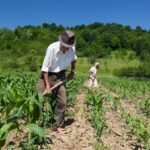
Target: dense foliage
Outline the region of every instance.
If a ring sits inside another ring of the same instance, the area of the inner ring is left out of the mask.
[[[17,69],[35,71],[39,68],[42,63],[45,52],[48,45],[52,42],[56,41],[60,33],[66,29],[71,29],[76,33],[77,37],[77,53],[79,57],[84,57],[82,56],[97,58],[106,57],[110,55],[117,58],[121,58],[125,56],[129,59],[133,59],[136,57],[140,58],[144,64],[142,65],[149,69],[150,51],[150,32],[142,29],[141,27],[137,26],[136,29],[131,29],[130,26],[124,26],[116,23],[106,24],[96,22],[92,24],[86,25],[80,25],[72,27],[64,27],[60,25],[59,26],[54,23],[50,24],[44,23],[40,26],[30,26],[32,25],[21,27],[17,26],[14,30],[10,30],[6,28],[0,29],[0,56],[1,58],[0,63],[0,67],[4,69],[10,68],[13,69]]]
[[[45,128],[47,127],[51,127],[54,122],[54,117],[55,100],[53,95],[51,94],[49,98],[46,96],[43,102],[43,95],[44,94],[40,93],[35,94],[35,90],[37,82],[37,75],[32,73],[22,73],[8,72],[4,72],[6,73],[1,73],[0,78],[0,149],[5,143],[8,135],[10,135],[12,130],[20,134],[23,132],[23,135],[27,137],[23,143],[19,138],[19,142],[23,144],[18,147],[26,147],[26,149],[35,149],[34,145],[37,139],[38,140],[40,141],[36,144],[44,144],[46,135],[45,132]],[[72,80],[67,82],[67,91],[68,101],[67,101],[69,105],[73,105],[75,103],[76,95],[75,97],[76,92],[78,92],[80,84],[82,83],[84,79],[82,78],[75,78]],[[68,114],[72,112],[67,112]],[[6,146],[11,146],[7,143],[8,145]],[[27,133],[24,131],[28,131]],[[16,142],[18,141],[13,141]]]

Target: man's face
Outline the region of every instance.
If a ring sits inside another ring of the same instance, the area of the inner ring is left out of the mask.
[[[64,47],[66,46],[61,45],[61,49],[62,49],[64,53],[69,50],[69,47]]]

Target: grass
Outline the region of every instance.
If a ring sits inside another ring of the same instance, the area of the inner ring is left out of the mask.
[[[95,60],[100,63],[100,68],[97,72],[97,76],[98,78],[101,77],[106,76],[113,77],[113,73],[114,69],[118,69],[124,67],[140,66],[138,65],[140,64],[139,60],[135,59],[136,60],[129,60],[117,59],[107,58],[104,58],[100,59]],[[78,76],[88,76],[88,73],[89,69],[94,65],[90,63],[90,59],[83,57],[85,58],[78,58],[76,66],[76,71]],[[41,70],[41,65],[38,69],[37,73],[39,73]],[[10,69],[9,68],[5,69],[6,72],[6,70],[10,71],[14,70],[15,69]],[[0,72],[3,72],[4,71],[0,66]],[[18,69],[19,73],[21,69]],[[69,71],[71,69],[68,69],[68,73]],[[25,72],[24,70],[23,72]],[[27,70],[26,72],[28,72]]]
[[[103,59],[98,59],[97,62],[100,62],[100,68],[97,72],[97,76],[99,77],[100,76],[111,76],[109,77],[113,76],[113,72],[116,68],[117,69],[124,67],[139,66],[140,62],[137,59],[133,60],[124,60],[120,59],[116,60],[118,59],[106,58],[101,58]],[[88,59],[89,58],[78,58],[77,64],[76,66],[76,70],[78,74],[78,75],[87,76],[88,76],[88,72],[91,67],[93,66]]]

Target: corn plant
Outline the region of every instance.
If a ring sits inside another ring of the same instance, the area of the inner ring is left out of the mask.
[[[89,92],[86,98],[86,103],[89,110],[90,108],[91,116],[90,120],[93,126],[96,130],[98,135],[101,136],[102,134],[102,132],[105,126],[104,118],[103,115],[104,111],[103,107],[103,103],[106,98],[102,93],[96,93],[92,91],[89,90]]]
[[[137,140],[137,141],[141,143],[142,141],[144,144],[146,149],[150,149],[150,129],[148,125],[148,122],[144,121],[142,118],[134,116],[129,115],[131,114],[128,114],[124,115],[124,116],[130,130],[130,134],[132,135],[133,134],[136,136]]]
[[[150,98],[146,98],[146,100],[145,98],[143,102],[141,102],[141,107],[142,105],[143,110],[150,119]]]
[[[55,101],[53,95],[51,95],[45,98],[44,97],[45,101],[43,101],[43,94],[38,92],[35,96],[35,91],[36,83],[38,79],[36,74],[26,73],[14,73],[16,72],[11,73],[7,72],[9,73],[1,73],[0,76],[0,147],[4,146],[7,136],[11,131],[15,129],[19,132],[22,130],[20,126],[26,126],[26,128],[29,128],[28,138],[26,143],[22,143],[22,145],[20,146],[26,145],[24,147],[28,149],[35,149],[35,144],[38,139],[39,143],[40,144],[45,142],[44,134],[43,137],[40,133],[42,133],[42,128],[40,127],[51,127],[54,121],[54,113]],[[69,103],[73,104],[75,101],[75,95],[76,93],[79,89],[79,85],[83,82],[83,78],[74,78],[74,80],[67,82],[67,91],[68,99]],[[38,135],[38,130],[41,131]]]

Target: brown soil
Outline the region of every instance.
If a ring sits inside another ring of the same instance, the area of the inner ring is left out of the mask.
[[[96,142],[97,138],[96,134],[94,130],[91,126],[89,122],[87,122],[85,117],[84,110],[84,102],[85,94],[81,94],[77,96],[77,101],[75,107],[75,109],[78,109],[78,111],[75,116],[74,118],[74,122],[71,125],[67,126],[65,131],[60,134],[59,134],[55,132],[47,131],[49,132],[48,136],[52,139],[52,144],[49,145],[49,147],[53,150],[93,150],[93,146],[92,145]]]
[[[143,150],[143,144],[139,143],[137,143],[136,138],[134,135],[130,135],[128,134],[129,130],[126,124],[121,117],[121,112],[114,111],[113,107],[110,102],[107,101],[106,105],[105,103],[105,108],[107,109],[104,116],[106,120],[107,129],[104,131],[104,135],[105,135],[102,139],[104,145],[108,147],[111,150]],[[138,111],[136,107],[134,107],[134,104],[131,104],[125,101],[121,100],[120,99],[122,109],[124,109],[124,110],[132,115],[136,115],[135,116],[139,115]],[[119,96],[115,93],[111,92],[107,89],[105,87],[101,87],[101,91],[102,90],[107,93],[114,97],[118,97]]]
[[[49,140],[49,144],[44,145],[42,148],[40,147],[36,149],[41,150],[90,150],[94,150],[93,145],[97,143],[98,138],[95,131],[89,122],[87,121],[85,112],[84,111],[84,100],[86,95],[82,93],[77,96],[75,107],[70,109],[78,110],[77,111],[75,115],[72,119],[68,119],[67,122],[68,125],[65,127],[65,131],[61,133],[57,133],[56,131],[52,131],[51,129],[47,129],[47,136]],[[104,147],[106,147],[110,150],[142,150],[144,149],[142,144],[136,142],[136,139],[134,135],[130,136],[128,135],[129,130],[126,124],[121,117],[121,113],[116,111],[114,111],[112,104],[108,101],[104,103],[104,107],[106,108],[105,116],[104,117],[106,122],[106,126],[108,126],[104,129],[104,133],[102,136],[102,140]],[[121,100],[121,107],[125,110],[132,115],[138,116],[141,115],[139,110],[135,105],[124,100]],[[7,142],[13,141],[17,141],[15,138],[18,139],[19,144],[19,140],[24,139],[26,134],[24,132],[22,135],[18,135],[13,132],[10,137],[9,137]],[[103,91],[110,94],[111,96],[118,97],[116,93],[113,93],[104,87],[101,87],[99,90]],[[12,150],[20,150],[20,148],[15,148]],[[15,147],[17,147],[17,142],[15,142]],[[1,149],[6,150],[6,148]]]
[[[36,149],[41,150],[94,150],[93,145],[97,140],[97,136],[95,130],[92,128],[90,123],[86,120],[86,116],[84,112],[84,102],[85,94],[79,94],[77,97],[76,103],[74,108],[70,108],[75,110],[72,111],[78,110],[73,118],[74,119],[68,119],[67,122],[68,125],[65,127],[65,131],[60,132],[62,133],[56,133],[58,132],[51,130],[53,129],[47,129],[47,135],[49,143],[50,144],[46,144],[41,147],[36,148]],[[13,131],[9,136],[7,140],[7,143],[10,143],[14,145],[13,148],[13,150],[20,150],[19,146],[18,148],[19,141],[26,140],[27,132],[25,132],[20,135],[18,135],[16,131]],[[8,148],[4,147],[3,146],[2,150],[6,150]],[[27,129],[23,130],[25,129],[22,130],[27,131]],[[13,140],[13,144],[12,142]]]
[[[120,99],[120,102],[121,108],[131,115],[139,117],[141,117],[146,120],[147,120],[147,121],[150,125],[150,119],[143,114],[143,112],[138,106],[131,102],[125,99]],[[105,92],[110,94],[111,96],[115,97],[119,97],[116,93],[112,92],[110,92],[107,88],[103,87],[101,87],[104,92],[105,90]]]

